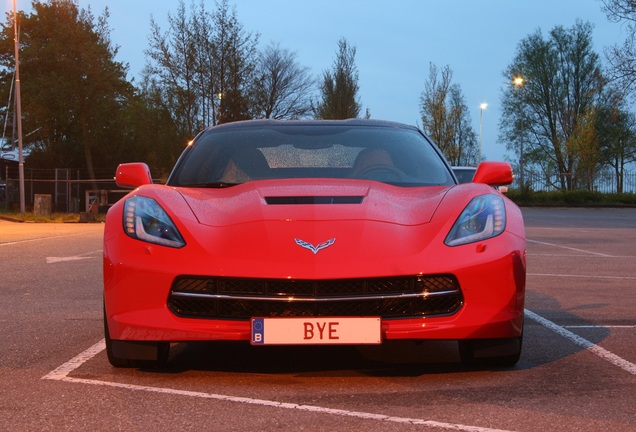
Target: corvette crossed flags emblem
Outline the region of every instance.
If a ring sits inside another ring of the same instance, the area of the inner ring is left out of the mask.
[[[324,249],[334,244],[336,240],[335,238],[330,239],[319,244],[315,246],[310,243],[300,239],[295,238],[297,239],[294,239],[296,244],[304,248],[311,250],[313,254],[317,254],[320,250]]]

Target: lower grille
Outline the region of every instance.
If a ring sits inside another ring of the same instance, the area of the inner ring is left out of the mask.
[[[453,314],[459,310],[463,303],[463,297],[457,279],[451,275],[433,275],[384,278],[325,280],[295,280],[202,277],[181,276],[175,279],[168,300],[168,307],[178,317],[246,320],[253,317],[352,316],[378,316],[385,318],[427,317]]]

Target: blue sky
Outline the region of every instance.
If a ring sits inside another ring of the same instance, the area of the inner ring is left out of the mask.
[[[470,112],[475,133],[479,133],[480,104],[484,102],[489,106],[483,113],[483,153],[487,160],[503,160],[507,153],[503,144],[497,141],[502,88],[510,83],[501,74],[513,58],[518,44],[525,37],[539,29],[546,34],[557,25],[571,27],[577,19],[594,23],[594,46],[601,57],[606,46],[622,43],[626,35],[623,26],[609,22],[601,9],[601,0],[289,0],[229,0],[236,8],[238,18],[246,31],[260,34],[261,46],[272,42],[297,53],[297,61],[317,76],[331,67],[336,54],[338,40],[343,37],[357,49],[356,62],[359,72],[360,100],[364,110],[369,109],[372,117],[420,125],[419,99],[427,81],[430,62],[441,68],[447,65],[453,70],[453,82],[460,85]],[[165,31],[168,13],[175,14],[178,0],[76,0],[81,9],[90,6],[95,15],[99,15],[105,7],[109,7],[112,42],[120,47],[117,60],[130,63],[130,78],[138,76],[144,65],[151,14]],[[18,9],[28,9],[31,1],[17,0]],[[12,10],[12,0],[3,0],[3,10]],[[214,10],[215,2],[206,0],[207,10]]]

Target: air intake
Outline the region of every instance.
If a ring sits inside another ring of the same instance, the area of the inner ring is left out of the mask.
[[[320,204],[359,204],[363,201],[363,196],[285,196],[281,197],[266,197],[265,199],[267,204],[272,205],[297,205]]]

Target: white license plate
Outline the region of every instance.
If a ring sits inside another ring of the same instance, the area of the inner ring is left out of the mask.
[[[251,345],[303,345],[326,344],[381,344],[381,317],[300,317],[282,318],[252,318],[251,323],[252,334],[251,339]]]

